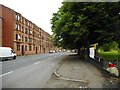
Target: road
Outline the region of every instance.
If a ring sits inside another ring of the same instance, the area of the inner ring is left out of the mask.
[[[42,88],[46,83],[52,74],[55,68],[62,59],[63,58],[69,53],[61,52],[62,53],[58,52],[60,53],[54,53],[48,54],[50,53],[44,54],[29,55],[23,56],[19,56],[15,59],[17,60],[8,60],[0,63],[3,63],[1,64],[0,65],[2,65],[2,74],[0,74],[0,78],[2,78],[2,88]]]

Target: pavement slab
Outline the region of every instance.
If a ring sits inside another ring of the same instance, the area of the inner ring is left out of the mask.
[[[106,72],[102,70],[94,64],[89,62],[89,61],[79,59],[81,58],[75,54],[69,54],[68,56],[63,59],[61,64],[60,64],[58,68],[57,66],[56,72],[59,76],[57,77],[53,74],[47,83],[44,87],[47,88],[118,88],[118,81],[113,78],[109,77],[108,73],[106,73]],[[82,80],[87,82],[74,81],[77,80]],[[63,79],[59,78],[62,77]]]

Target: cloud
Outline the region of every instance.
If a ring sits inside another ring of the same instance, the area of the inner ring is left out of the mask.
[[[62,2],[61,4],[62,0],[48,0],[50,1],[46,0],[0,0],[0,3],[10,8],[15,10],[17,12],[21,14],[23,14],[21,15],[34,23],[38,26],[43,29],[47,32],[51,34],[51,30],[50,26],[51,28],[50,20],[52,17],[52,13],[54,13],[58,11],[58,8],[60,8],[62,4]]]

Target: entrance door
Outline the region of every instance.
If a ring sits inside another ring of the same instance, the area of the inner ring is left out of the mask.
[[[37,46],[36,48],[36,55],[37,53]]]
[[[24,55],[24,45],[22,45],[22,55]]]
[[[43,48],[44,50],[44,54],[45,52],[45,48]]]

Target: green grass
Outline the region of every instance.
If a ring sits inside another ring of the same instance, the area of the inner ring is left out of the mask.
[[[108,52],[98,52],[98,55],[104,58],[104,60],[120,60],[120,51],[118,54],[118,51],[110,51]]]

